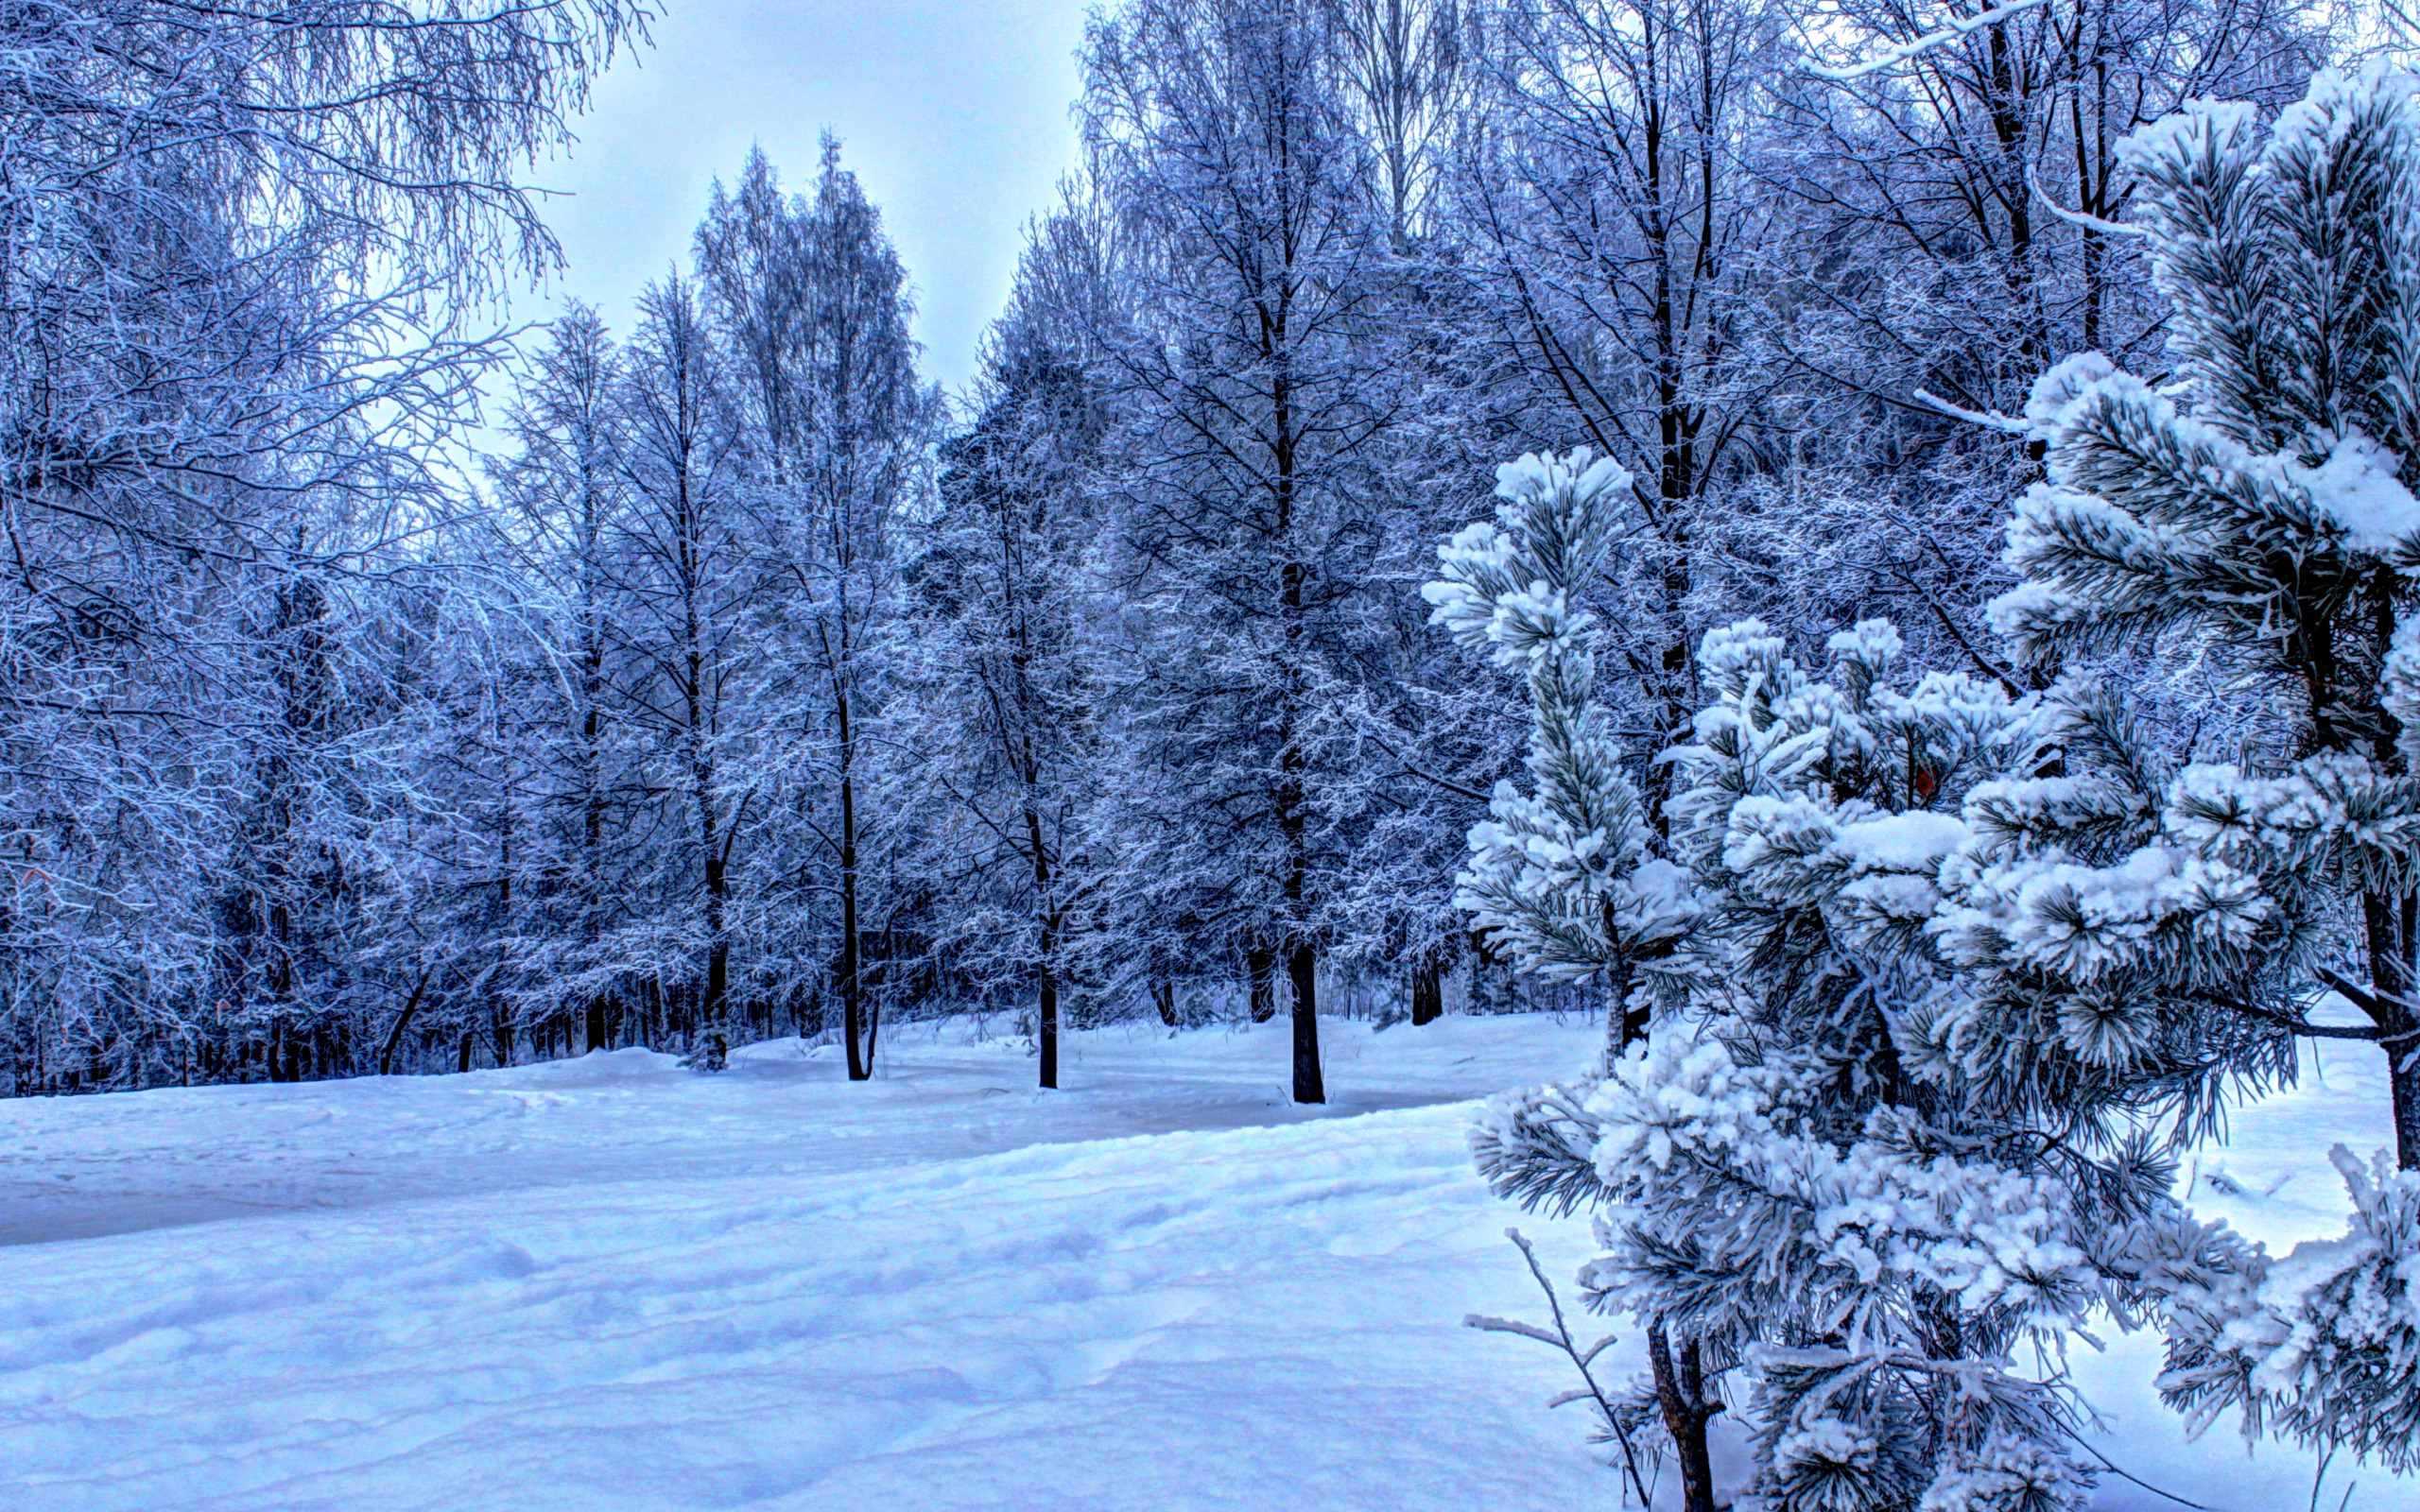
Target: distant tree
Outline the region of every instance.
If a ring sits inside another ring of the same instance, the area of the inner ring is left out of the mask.
[[[1296,1101],[1323,1101],[1316,1017],[1324,906],[1336,893],[1361,804],[1338,800],[1354,754],[1347,706],[1383,661],[1368,564],[1382,543],[1381,442],[1396,417],[1376,295],[1386,276],[1388,228],[1346,97],[1344,43],[1333,10],[1306,0],[1142,0],[1094,26],[1085,55],[1087,116],[1101,192],[1124,244],[1130,316],[1108,347],[1108,369],[1120,422],[1107,449],[1116,556],[1103,565],[1121,603],[1116,658],[1103,666],[1116,704],[1108,727],[1116,781],[1101,822],[1124,866],[1117,897],[1132,929],[1195,921],[1175,955],[1281,966],[1291,989]]]
[[[942,507],[917,564],[919,608],[933,623],[923,682],[938,691],[930,720],[948,732],[936,745],[951,764],[945,783],[965,822],[952,830],[954,892],[977,891],[983,902],[961,911],[950,947],[960,968],[1002,974],[1020,997],[1030,987],[1042,1087],[1057,1087],[1062,1001],[1097,881],[1084,833],[1088,777],[1099,770],[1098,686],[1089,644],[1090,553],[1101,523],[1096,469],[1109,416],[1082,311],[1065,309],[1066,284],[1093,285],[1098,271],[1098,228],[1073,212],[1040,225],[1021,268],[1017,300],[992,334],[976,422],[942,449]]]
[[[623,451],[619,355],[595,311],[578,304],[550,327],[546,340],[524,371],[508,419],[518,453],[492,463],[492,477],[510,508],[495,549],[509,555],[519,601],[511,625],[525,631],[539,658],[526,687],[525,715],[532,722],[533,797],[544,826],[525,867],[532,888],[549,893],[547,922],[531,942],[539,954],[529,964],[557,1007],[581,1018],[586,1049],[605,1048],[632,972],[610,941],[633,913],[614,881],[626,874],[644,842],[626,826],[633,793],[621,734],[624,617],[616,564],[630,521]]]
[[[2138,239],[2116,231],[2141,193],[2118,151],[2126,136],[2199,96],[2286,104],[2327,54],[2326,16],[2300,0],[2128,0],[2117,5],[2044,0],[1955,32],[1934,11],[1891,0],[1856,0],[1830,9],[1824,28],[1803,35],[1806,64],[1779,72],[1764,96],[1747,168],[1792,232],[1767,238],[1749,257],[1771,317],[1759,322],[1774,415],[1790,429],[1789,464],[1751,495],[1732,549],[1754,563],[1755,593],[1737,605],[1783,627],[1813,607],[1816,625],[1886,612],[1931,662],[2012,677],[1980,613],[1983,602],[2009,583],[1996,547],[2011,479],[2038,474],[2039,439],[1971,422],[1950,412],[2017,414],[2035,377],[2066,352],[2100,350],[2123,366],[2159,365],[2166,318]]]
[[[1759,0],[1521,0],[1483,10],[1485,47],[1473,58],[1485,127],[1466,133],[1453,175],[1453,235],[1465,250],[1459,264],[1481,291],[1472,314],[1496,344],[1502,389],[1473,407],[1543,452],[1582,440],[1627,470],[1643,529],[1608,592],[1620,605],[1601,695],[1621,734],[1643,752],[1658,749],[1684,730],[1699,701],[1690,655],[1707,614],[1701,601],[1724,586],[1707,572],[1722,556],[1723,519],[1762,439],[1760,396],[1771,373],[1758,342],[1754,249],[1780,228],[1744,160],[1772,75],[1783,62],[1781,12]],[[1667,772],[1654,767],[1634,773],[1659,827]]]
[[[842,1007],[844,1046],[852,1078],[871,1076],[880,1019],[864,953],[870,840],[890,847],[904,815],[876,813],[873,800],[884,777],[873,731],[885,712],[889,636],[901,593],[895,523],[924,488],[938,402],[918,385],[906,273],[856,177],[840,166],[838,142],[827,135],[813,198],[786,201],[763,155],[752,156],[735,196],[717,192],[697,239],[701,279],[732,361],[733,396],[740,402],[752,451],[749,498],[769,591],[782,609],[766,629],[795,662],[753,694],[789,726],[778,742],[786,759],[761,784],[763,801],[786,805],[793,834],[813,837],[838,907],[836,987]]]
[[[515,169],[563,139],[596,70],[640,33],[641,13],[614,2],[403,15],[334,0],[205,9],[152,0],[11,9],[0,21],[0,179],[14,186],[0,202],[0,500],[13,563],[0,595],[0,845],[12,862],[0,919],[0,1006],[14,1084],[26,1090],[138,1084],[164,1076],[320,1074],[350,1069],[360,1046],[333,1033],[390,991],[354,912],[383,886],[374,819],[404,798],[386,671],[397,577],[420,567],[407,543],[449,507],[429,445],[465,417],[474,380],[502,353],[472,328],[483,296],[557,255]]]
[[[679,882],[667,888],[667,902],[681,901],[667,943],[696,954],[681,984],[690,990],[685,1024],[691,1051],[717,1067],[730,1033],[726,1021],[732,943],[731,858],[746,822],[749,795],[732,793],[730,769],[748,719],[732,696],[745,687],[756,655],[746,619],[761,568],[756,543],[742,510],[740,440],[719,348],[698,302],[695,285],[677,276],[650,285],[641,300],[641,320],[625,357],[620,399],[623,469],[631,503],[620,595],[627,607],[633,667],[629,687],[633,716],[652,735],[653,783],[683,809],[688,844],[673,852]]]

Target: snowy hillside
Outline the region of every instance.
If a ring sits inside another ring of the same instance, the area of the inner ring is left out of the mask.
[[[1359,1508],[1564,1512],[1618,1504],[1615,1477],[1589,1459],[1576,1415],[1542,1407],[1566,1383],[1544,1349],[1460,1327],[1463,1314],[1541,1312],[1501,1230],[1514,1221],[1539,1239],[1562,1281],[1587,1246],[1582,1226],[1524,1220],[1486,1195],[1462,1147],[1471,1096],[1582,1065],[1599,1031],[1543,1018],[1450,1019],[1419,1030],[1330,1022],[1332,1106],[1309,1117],[1284,1101],[1285,1029],[1074,1036],[1063,1093],[1035,1093],[1020,1046],[952,1037],[896,1042],[885,1079],[850,1087],[827,1052],[768,1044],[712,1080],[641,1051],[470,1076],[214,1089],[0,1104],[0,1502],[15,1511],[785,1508]],[[2199,1168],[2199,1202],[2273,1244],[2330,1228],[2342,1209],[2326,1143],[2378,1143],[2366,1048],[2330,1056],[2301,1093],[2238,1118],[2233,1153]],[[2149,1394],[2150,1346],[2128,1339],[2074,1367],[2110,1421],[2099,1446],[2126,1470],[2209,1506],[2251,1511],[2308,1503],[2309,1461],[2219,1439],[2192,1449]],[[2409,1507],[2411,1491],[2355,1471],[2351,1508]],[[2100,1507],[2174,1505],[2110,1476]]]

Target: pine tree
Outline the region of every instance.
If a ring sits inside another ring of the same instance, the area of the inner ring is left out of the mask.
[[[1443,576],[1423,588],[1438,622],[1464,644],[1486,648],[1499,667],[1526,672],[1532,720],[1528,764],[1536,791],[1525,797],[1510,782],[1498,782],[1485,820],[1469,831],[1470,864],[1459,879],[1456,903],[1526,971],[1550,979],[1592,981],[1606,992],[1608,1065],[1646,1031],[1646,1009],[1632,994],[1640,962],[1668,955],[1696,914],[1685,875],[1670,861],[1650,854],[1655,836],[1631,770],[1636,764],[1611,736],[1595,691],[1599,621],[1580,604],[1623,530],[1631,475],[1617,464],[1584,449],[1561,457],[1530,455],[1498,470],[1496,522],[1470,524],[1438,552]]]
[[[2155,279],[2170,303],[2171,381],[2157,387],[2090,353],[2063,362],[2036,385],[2027,419],[2048,446],[2048,480],[2026,493],[2008,530],[2008,559],[2022,580],[1990,613],[2023,662],[2078,665],[2047,699],[2058,746],[2046,766],[1970,799],[1978,844],[1944,877],[1955,893],[1936,930],[1973,988],[1928,1031],[1943,1055],[2086,1134],[2161,1116],[2191,1134],[2214,1127],[2223,1094],[2291,1080],[2302,1038],[2373,1042],[2387,1056],[2398,1172],[2370,1174],[2341,1154],[2357,1202],[2354,1235],[2278,1264],[2238,1245],[2159,1261],[2172,1292],[2169,1397],[2204,1419],[2239,1406],[2249,1432],[2272,1424],[2312,1445],[2350,1447],[2397,1468],[2412,1464],[2420,1357],[2405,1309],[2420,1261],[2413,1200],[2420,1174],[2420,895],[2417,891],[2420,619],[2412,613],[2420,550],[2420,159],[2410,77],[2378,69],[2354,77],[2325,73],[2264,132],[2250,106],[2198,103],[2126,144]],[[2209,658],[2240,713],[2193,746],[2173,753],[2152,735],[2146,694],[2091,674],[2088,659],[2129,651]],[[2312,1008],[2332,988],[2366,1022],[2314,1022]]]
[[[1831,638],[1832,675],[1811,677],[1759,623],[1709,633],[1697,656],[1714,701],[1696,717],[1693,742],[1674,749],[1673,843],[1703,913],[1681,953],[1660,973],[1668,1000],[1650,1036],[1603,1076],[1501,1101],[1475,1137],[1482,1166],[1504,1194],[1554,1207],[1600,1202],[1606,1253],[1582,1274],[1590,1298],[1647,1322],[1655,1398],[1705,1413],[1722,1408],[1681,1390],[1683,1375],[1748,1377],[1722,1400],[1745,1410],[1755,1456],[1754,1492],[1780,1508],[1967,1506],[1998,1480],[2031,1477],[2043,1507],[2077,1507],[2090,1478],[2059,1452],[2069,1413],[2056,1387],[2020,1374],[2010,1361],[2028,1341],[2054,1348],[2098,1307],[2133,1316],[2144,1306],[2136,1242],[2180,1244],[2190,1224],[2164,1194],[2174,1167],[2132,1145],[2091,1158],[2050,1142],[2024,1112],[1921,1050],[1919,1027],[1958,987],[1926,933],[1942,901],[1934,876],[1968,841],[1961,802],[2037,757],[2034,715],[1994,684],[1949,673],[1904,679],[1896,630],[1872,621]],[[1704,1482],[1688,1439],[1673,1431],[1687,1482]]]

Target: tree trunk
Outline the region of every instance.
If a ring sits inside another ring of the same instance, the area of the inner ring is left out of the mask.
[[[1633,1008],[1629,1002],[1635,978],[1634,963],[1625,954],[1616,957],[1609,971],[1606,1036],[1602,1074],[1609,1076],[1632,1044],[1646,1040],[1649,1029],[1649,1013],[1645,1007]]]
[[[2414,963],[2420,943],[2420,895],[2371,892],[2362,897],[2372,988],[2371,1001],[2361,1005],[2386,1041],[2379,1046],[2388,1058],[2390,1095],[2396,1136],[2398,1167],[2404,1171],[2420,1170],[2420,1014],[2411,1006],[2415,987],[2420,985],[2420,963]]]
[[[1293,991],[1292,1023],[1293,1076],[1293,1100],[1299,1104],[1322,1104],[1325,1102],[1318,1036],[1316,988],[1316,953],[1308,943],[1296,943],[1288,952],[1288,971]]]
[[[1179,1024],[1175,1003],[1175,990],[1173,982],[1166,978],[1155,978],[1151,984],[1151,996],[1159,1017],[1165,1025],[1173,1028]]]
[[[382,1045],[379,1057],[378,1074],[383,1076],[391,1074],[392,1057],[404,1033],[415,1015],[434,972],[432,968],[424,972],[391,1027]]]
[[[1024,814],[1032,861],[1036,900],[1042,910],[1039,945],[1037,1037],[1040,1065],[1039,1085],[1046,1090],[1058,1088],[1058,1050],[1059,1006],[1055,952],[1060,931],[1061,913],[1051,897],[1052,877],[1051,853],[1046,843],[1040,814],[1031,799],[1038,775],[1029,757],[1023,770],[1028,797]]]
[[[700,1018],[701,1029],[709,1033],[720,1032],[724,1022],[728,992],[730,946],[727,919],[727,863],[718,855],[710,854],[707,865],[709,954],[706,979]]]
[[[867,1022],[862,991],[858,921],[858,866],[849,700],[844,691],[836,701],[839,732],[841,887],[842,914],[841,971],[848,1075],[855,1082],[872,1077],[873,1028]]]
[[[593,481],[583,490],[580,572],[582,642],[579,767],[582,791],[581,869],[581,932],[587,950],[586,963],[594,968],[603,931],[604,895],[604,823],[607,800],[603,774],[604,618],[601,604],[601,519],[597,488]],[[592,1051],[606,1048],[605,998],[594,997],[587,1007],[587,1048]]]
[[[720,1031],[728,986],[729,941],[727,931],[727,851],[715,791],[717,764],[706,728],[704,659],[701,623],[694,607],[688,611],[685,697],[691,782],[702,863],[708,956],[703,989],[692,1033],[699,1042]]]
[[[1435,1022],[1442,1016],[1442,968],[1431,959],[1415,970],[1410,988],[1410,1022],[1416,1027]]]
[[[1683,1488],[1683,1512],[1717,1512],[1707,1431],[1709,1420],[1724,1409],[1721,1401],[1705,1398],[1699,1341],[1686,1339],[1675,1356],[1659,1317],[1649,1328],[1649,1355],[1660,1415],[1676,1450]]]
[[[1045,1089],[1058,1089],[1058,1051],[1059,1007],[1057,981],[1053,971],[1046,963],[1040,972],[1037,1033],[1040,1063],[1039,1085]]]

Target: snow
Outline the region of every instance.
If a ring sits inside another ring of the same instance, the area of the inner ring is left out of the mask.
[[[1633,474],[1611,457],[1596,457],[1591,448],[1582,447],[1563,456],[1547,454],[1529,454],[1497,466],[1495,496],[1512,502],[1551,493],[1569,479],[1574,496],[1587,498],[1608,490],[1617,491],[1631,486]]]
[[[2389,554],[2420,531],[2420,502],[2399,482],[2400,457],[2368,438],[2356,433],[2337,441],[2325,463],[2298,474],[2319,513],[2338,524],[2352,548],[2380,555]]]
[[[15,1512],[332,1509],[975,1508],[1614,1508],[1616,1482],[1582,1445],[1583,1422],[1542,1404],[1569,1383],[1547,1349],[1461,1327],[1464,1314],[1544,1316],[1503,1228],[1517,1223],[1565,1283],[1590,1248],[1582,1225],[1525,1218],[1484,1193],[1463,1144],[1479,1093],[1579,1071],[1598,1050],[1599,1029],[1576,1020],[1450,1018],[1420,1028],[1323,1023],[1335,1104],[1305,1111],[1284,1102],[1286,1028],[1071,1035],[1064,1093],[1035,1092],[1021,1046],[956,1030],[895,1037],[881,1080],[851,1087],[826,1050],[755,1046],[715,1079],[639,1051],[463,1076],[177,1091],[0,1105],[0,1503]],[[2231,1149],[2189,1172],[2198,1202],[2273,1247],[2340,1228],[2344,1201],[2325,1150],[2381,1143],[2382,1074],[2364,1047],[2330,1047],[2298,1092],[2238,1115]],[[2150,1391],[2156,1344],[2125,1336],[2071,1363],[2108,1421],[2099,1444],[2130,1472],[2219,1508],[2306,1503],[2309,1458],[2214,1437],[2194,1447]],[[2409,1505],[2380,1475],[2353,1470],[2352,1509]],[[2119,1512],[2173,1504],[2108,1477],[2096,1505]]]
[[[2120,162],[2135,172],[2149,177],[2159,174],[2165,164],[2193,163],[2205,152],[2225,153],[2257,126],[2258,111],[2251,102],[2187,99],[2179,110],[2135,129],[2117,145]]]
[[[1852,628],[1835,633],[1826,640],[1826,648],[1837,655],[1857,660],[1871,667],[1883,667],[1897,659],[1904,651],[1904,642],[1894,625],[1888,620],[1870,619],[1858,622]]]
[[[1958,816],[1923,810],[1911,810],[1900,813],[1881,814],[1841,825],[1830,848],[1856,870],[1936,871],[1943,858],[1962,846],[1969,837],[1967,827]]]
[[[2073,404],[2093,386],[2115,375],[2118,370],[2114,363],[2100,352],[2089,351],[2066,356],[2042,373],[2031,385],[2024,410],[2024,433],[2035,440],[2055,441],[2064,428]]]

